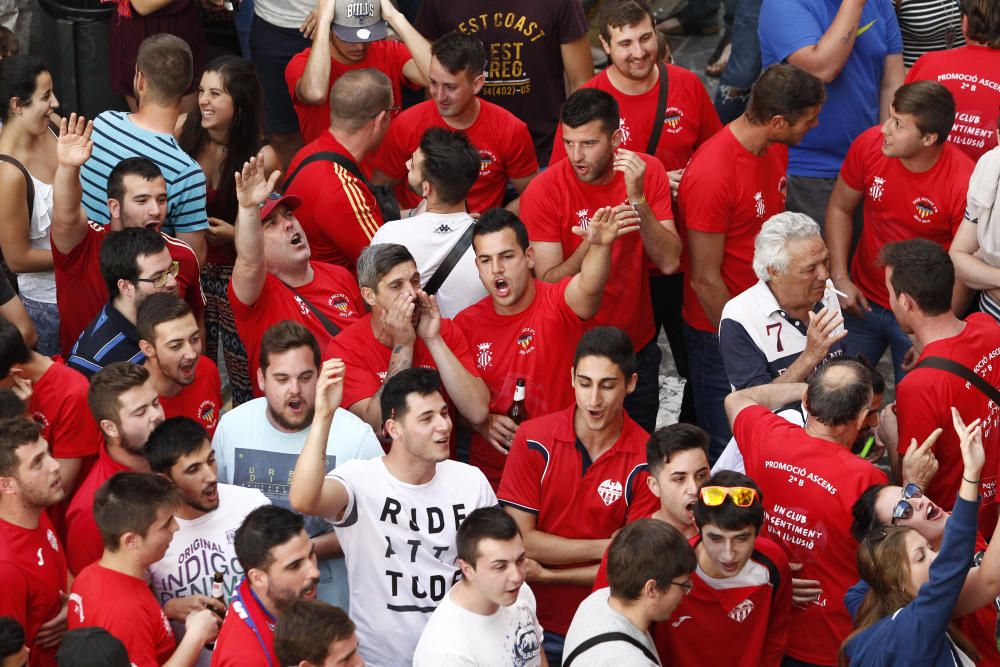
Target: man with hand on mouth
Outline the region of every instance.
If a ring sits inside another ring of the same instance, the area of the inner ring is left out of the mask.
[[[243,572],[238,563],[231,536],[251,510],[270,503],[260,491],[218,482],[216,457],[208,434],[202,425],[186,417],[175,417],[166,420],[153,431],[145,446],[144,455],[152,471],[163,475],[177,487],[181,497],[174,516],[178,527],[164,556],[149,568],[152,590],[178,637],[183,637],[185,620],[189,614],[207,608],[221,616],[225,615],[227,601],[238,585]],[[213,577],[217,572],[223,575],[223,603],[213,599]],[[211,653],[203,649],[195,665],[209,667]]]
[[[158,395],[166,417],[182,416],[192,418],[204,427],[211,438],[217,426],[222,406],[221,380],[216,365],[210,358],[202,355],[203,345],[202,333],[188,304],[172,293],[153,294],[143,301],[138,308],[136,326],[140,337],[139,346],[146,356],[145,364]]]
[[[284,508],[267,505],[251,511],[235,533],[234,546],[238,561],[245,575],[230,599],[230,604],[211,659],[211,667],[276,667],[280,664],[274,651],[274,630],[278,619],[291,604],[300,599],[315,599],[320,576],[317,566],[316,547],[306,532],[302,516]]]

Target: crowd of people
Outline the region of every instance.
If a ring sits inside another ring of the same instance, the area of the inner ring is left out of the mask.
[[[1000,231],[1000,2],[948,0],[957,16],[938,31],[913,28],[926,16],[909,0],[735,0],[712,66],[723,79],[713,101],[698,75],[672,63],[666,31],[706,32],[719,6],[707,1],[668,16],[645,0],[360,1],[255,0],[239,54],[209,58],[200,17],[234,10],[224,2],[120,0],[111,42],[113,88],[131,109],[61,114],[49,65],[0,39],[0,464],[0,667],[140,667],[716,665],[789,667],[910,664],[999,666],[1000,552],[997,487],[1000,470]],[[685,386],[679,416],[664,417],[661,369],[666,345]],[[591,38],[607,61],[595,72]],[[893,377],[878,370],[888,351]]]

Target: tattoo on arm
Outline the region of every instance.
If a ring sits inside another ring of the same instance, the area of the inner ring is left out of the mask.
[[[386,381],[401,371],[408,369],[412,367],[413,347],[404,345],[396,345],[393,349],[389,362],[385,380],[374,396],[375,400],[379,400],[381,393]]]
[[[853,26],[841,39],[841,44],[846,45],[850,43],[852,39],[856,34],[857,26]]]

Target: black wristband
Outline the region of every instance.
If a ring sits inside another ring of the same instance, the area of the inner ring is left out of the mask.
[[[975,481],[967,479],[963,474],[962,479],[966,482],[978,485],[980,482],[980,480],[975,480]]]

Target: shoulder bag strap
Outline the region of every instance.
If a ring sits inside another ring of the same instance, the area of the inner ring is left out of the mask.
[[[6,162],[11,164],[20,170],[24,177],[26,182],[26,195],[29,218],[29,225],[33,216],[34,198],[35,193],[34,190],[33,180],[30,174],[26,168],[21,162],[9,155],[4,154],[0,154],[0,162]]]
[[[570,667],[574,660],[579,657],[582,653],[599,644],[617,641],[623,641],[639,648],[648,659],[655,664],[660,665],[659,659],[644,645],[640,641],[625,633],[621,632],[606,632],[594,636],[583,642],[575,649],[566,658],[562,663],[562,667]]]
[[[950,359],[942,357],[928,357],[919,362],[914,368],[933,368],[954,374],[969,382],[996,404],[1000,407],[1000,391],[995,387],[968,368]]]
[[[340,153],[331,151],[326,151],[313,154],[307,157],[298,165],[296,169],[286,180],[284,186],[286,191],[300,171],[306,166],[314,162],[321,161],[336,163],[345,169],[364,185],[372,195],[383,221],[399,219],[399,209],[395,200],[389,201],[392,192],[385,186],[375,186],[371,184],[351,158]]]
[[[473,222],[458,239],[445,258],[431,277],[423,289],[428,295],[434,295],[440,288],[471,244],[475,228],[475,223]]]
[[[659,73],[659,93],[656,111],[654,118],[653,131],[650,137],[646,150],[646,154],[653,155],[656,153],[662,132],[669,85],[667,69],[665,63],[658,63]]]
[[[286,179],[284,185],[286,192],[293,181],[303,168],[312,163],[320,161],[335,162],[344,166],[356,176],[359,175],[355,173],[356,167],[353,171],[336,158],[340,155],[338,153],[326,151],[312,154],[303,159],[294,172],[291,173]]]
[[[306,298],[302,295],[293,287],[287,283],[283,283],[287,287],[302,301],[317,318],[329,334],[334,337],[340,333],[342,329],[332,321],[322,312],[318,309]]]

